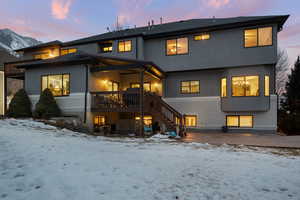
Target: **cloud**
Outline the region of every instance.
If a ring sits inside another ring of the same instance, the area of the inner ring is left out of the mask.
[[[71,4],[73,3],[73,0],[52,0],[52,6],[51,4],[52,10],[52,14],[54,18],[59,19],[61,20],[66,18],[69,12]]]
[[[208,0],[207,3],[208,5],[215,8],[219,8],[226,5],[231,1],[227,0]]]
[[[296,49],[300,49],[300,44],[298,45],[291,45],[286,48]],[[300,52],[299,51],[299,53],[300,53]]]

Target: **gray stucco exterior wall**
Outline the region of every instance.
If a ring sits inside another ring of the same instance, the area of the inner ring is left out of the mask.
[[[145,50],[144,54],[146,60],[152,61],[161,67],[166,71],[178,71],[213,68],[218,68],[251,65],[272,64],[276,63],[277,53],[277,25],[267,25],[263,26],[256,26],[258,27],[273,26],[273,45],[271,46],[247,48],[244,48],[244,30],[255,27],[239,28],[209,32],[210,34],[210,40],[205,40],[195,41],[193,37],[196,34],[183,35],[174,37],[158,38],[145,40]],[[189,54],[168,56],[166,54],[166,39],[173,39],[179,37],[188,37],[189,41]]]
[[[28,68],[25,72],[25,88],[29,96],[30,95],[39,95],[41,92],[41,76],[44,75],[49,75],[62,74],[67,73],[65,74],[70,74],[70,93],[83,93],[85,90],[85,66],[83,65],[71,65],[67,66],[51,66],[45,67],[47,66],[36,68]]]

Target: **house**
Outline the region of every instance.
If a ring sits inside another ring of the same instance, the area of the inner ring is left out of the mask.
[[[11,60],[17,59],[12,55],[5,49],[0,47],[0,116],[3,116],[4,114],[4,62],[13,61]]]
[[[156,121],[164,125],[167,129],[186,128],[197,131],[206,130],[221,130],[222,126],[228,126],[230,131],[254,131],[275,132],[277,128],[277,96],[275,92],[275,66],[277,58],[277,35],[282,28],[289,15],[281,16],[264,16],[197,19],[160,24],[109,32],[94,36],[67,42],[55,41],[17,50],[23,55],[23,61],[7,63],[5,67],[6,77],[11,78],[16,77],[24,80],[25,88],[29,95],[33,105],[38,101],[40,93],[43,89],[48,88],[53,92],[57,102],[65,115],[77,115],[90,127],[95,129],[102,128],[113,132],[132,131],[143,132],[143,125],[148,125]]]

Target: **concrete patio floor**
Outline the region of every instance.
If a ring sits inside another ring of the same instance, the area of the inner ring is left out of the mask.
[[[300,136],[285,136],[270,134],[262,134],[240,133],[188,133],[186,137],[182,139],[185,142],[194,142],[207,143],[217,145],[225,144],[238,145],[242,145],[262,147],[266,147],[289,148],[295,148],[300,149]]]

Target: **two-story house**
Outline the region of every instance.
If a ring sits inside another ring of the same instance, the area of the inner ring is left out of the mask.
[[[23,56],[23,62],[7,63],[5,72],[9,78],[10,70],[20,70],[23,76],[25,88],[29,95],[33,105],[38,101],[41,91],[47,88],[51,90],[64,114],[78,116],[91,127],[107,126],[112,131],[142,131],[142,124],[148,125],[157,121],[169,128],[173,128],[177,125],[185,125],[188,129],[201,130],[221,130],[222,126],[228,126],[229,130],[246,131],[262,131],[275,132],[277,128],[277,96],[275,92],[275,66],[277,59],[277,34],[281,30],[288,16],[256,16],[246,17],[195,19],[147,26],[110,32],[69,42],[55,41],[18,50]]]

